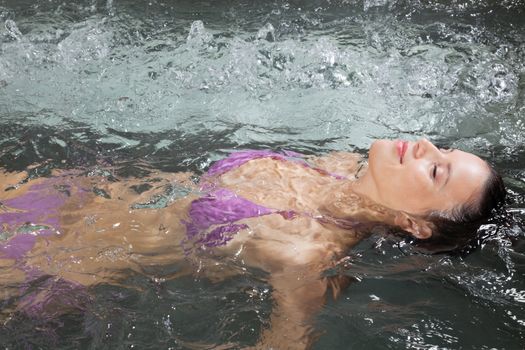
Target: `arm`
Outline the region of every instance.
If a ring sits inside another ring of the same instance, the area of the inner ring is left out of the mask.
[[[263,331],[259,342],[256,346],[257,349],[309,349],[319,334],[315,333],[313,322],[316,315],[324,306],[328,289],[331,289],[334,299],[338,297],[342,289],[346,288],[351,280],[346,276],[324,277],[319,273],[308,266],[304,266],[300,268],[291,269],[272,275],[269,281],[273,288],[274,307],[271,314],[269,327]]]
[[[253,229],[245,235],[253,238],[242,241],[242,233],[238,234],[239,240],[228,248],[234,251],[243,251],[241,258],[245,264],[268,272],[268,282],[272,288],[273,307],[269,323],[262,332],[260,339],[254,348],[261,349],[307,349],[315,339],[313,322],[316,315],[323,307],[328,289],[332,289],[335,298],[346,285],[346,277],[324,277],[324,272],[338,262],[344,252],[346,246],[326,239],[329,237],[334,238],[336,228],[328,228],[309,218],[297,217],[292,220],[287,220],[278,215],[267,215],[259,218],[249,226]],[[341,234],[350,235],[348,231],[341,230]]]
[[[311,324],[313,317],[322,307],[325,301],[325,296],[327,288],[327,280],[318,274],[307,269],[290,269],[272,275],[269,281],[273,288],[273,293],[274,305],[270,319],[270,324],[268,328],[263,331],[259,342],[256,347],[260,349],[304,349],[308,348],[311,343],[312,339],[313,328]]]

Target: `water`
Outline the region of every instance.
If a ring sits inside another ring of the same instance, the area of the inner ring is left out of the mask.
[[[508,210],[482,229],[479,240],[467,254],[427,256],[396,238],[371,237],[349,253],[350,260],[340,268],[355,280],[338,301],[329,301],[314,323],[321,335],[314,349],[425,349],[440,348],[521,349],[525,340],[525,148],[525,3],[519,0],[489,1],[352,0],[268,2],[235,1],[43,1],[0,0],[0,167],[22,171],[32,165],[35,176],[57,168],[96,168],[116,163],[121,172],[140,176],[150,169],[200,172],[233,148],[286,148],[311,154],[334,150],[365,150],[373,138],[416,138],[421,136],[492,159],[510,188]],[[131,274],[123,287],[101,285],[93,290],[90,308],[42,322],[17,316],[0,327],[0,344],[6,348],[205,348],[215,344],[254,344],[262,327],[267,326],[271,302],[270,290],[256,271],[215,283],[197,277],[154,281]],[[156,273],[169,275],[170,266]]]

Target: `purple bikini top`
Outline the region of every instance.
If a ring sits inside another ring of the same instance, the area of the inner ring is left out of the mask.
[[[224,245],[233,238],[236,233],[249,227],[245,224],[237,224],[238,220],[277,213],[288,219],[295,217],[298,213],[273,209],[256,204],[238,195],[230,190],[221,188],[212,190],[204,196],[193,201],[190,206],[189,215],[190,220],[183,223],[186,225],[188,240],[197,238],[196,243],[206,247],[215,247]],[[226,158],[218,161],[212,165],[204,177],[214,177],[219,176],[252,160],[262,158],[270,158],[285,161],[293,161],[305,166],[316,170],[323,174],[330,175],[337,179],[346,179],[346,177],[335,174],[329,173],[324,170],[312,167],[303,159],[304,155],[290,151],[284,151],[280,153],[264,150],[248,150],[233,153]],[[204,191],[209,187],[204,186]]]

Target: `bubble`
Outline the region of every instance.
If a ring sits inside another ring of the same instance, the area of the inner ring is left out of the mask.
[[[212,35],[205,30],[204,23],[200,20],[192,22],[186,41],[189,46],[201,46],[209,43],[212,39]]]
[[[107,26],[105,20],[100,20],[92,19],[79,24],[68,36],[57,45],[58,60],[66,64],[66,68],[74,68],[76,63],[104,59],[110,54],[110,45],[113,37],[112,33]]]
[[[275,41],[275,30],[272,24],[270,23],[266,23],[263,27],[258,30],[257,35],[257,39],[262,39],[271,42]]]
[[[17,25],[14,20],[9,19],[5,21],[5,30],[6,28],[8,34],[14,39],[20,41],[22,38],[22,34],[18,28]]]

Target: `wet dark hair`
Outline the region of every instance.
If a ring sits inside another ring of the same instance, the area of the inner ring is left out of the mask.
[[[506,195],[506,191],[502,177],[488,164],[489,171],[489,175],[483,186],[479,195],[472,198],[469,202],[447,211],[432,212],[426,215],[424,219],[432,224],[433,228],[432,237],[426,240],[417,243],[424,248],[433,251],[449,251],[461,248],[468,244],[470,240],[474,238],[478,229],[504,202]]]

